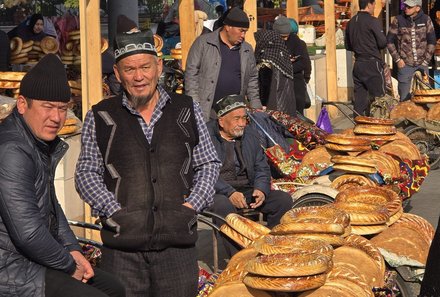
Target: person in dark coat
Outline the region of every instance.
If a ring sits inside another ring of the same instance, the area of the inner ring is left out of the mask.
[[[419,297],[435,297],[440,296],[440,281],[439,283],[440,275],[440,219],[432,242],[430,248],[428,256],[426,263],[425,273],[424,274]]]
[[[22,78],[16,105],[12,112],[0,125],[0,296],[23,297],[52,297],[56,296],[75,297],[121,297],[125,296],[125,289],[119,281],[109,274],[97,268],[93,268],[83,255],[81,247],[69,226],[63,211],[57,200],[54,182],[55,169],[68,148],[67,144],[57,136],[65,121],[69,102],[71,95],[64,66],[56,55],[48,54]]]
[[[256,209],[267,215],[267,226],[271,228],[280,223],[281,216],[293,206],[292,198],[287,192],[271,190],[270,186],[271,178],[269,165],[260,144],[258,132],[251,126],[247,125],[246,107],[243,95],[229,95],[215,102],[214,107],[218,117],[208,122],[208,129],[212,140],[222,164],[219,177],[215,187],[214,204],[211,209],[214,213],[224,217],[241,209]],[[229,255],[233,255],[237,250],[234,244],[224,237],[224,245]],[[216,221],[217,225],[221,223]]]
[[[217,180],[220,164],[206,127],[200,107],[191,97],[167,92],[157,83],[163,68],[162,59],[158,58],[151,30],[116,34],[115,42],[115,74],[124,89],[122,93],[98,102],[85,116],[81,138],[81,150],[75,173],[75,184],[81,198],[91,206],[93,216],[99,216],[102,224],[101,237],[104,245],[102,251],[101,268],[118,276],[127,288],[127,296],[159,296],[191,297],[197,295],[198,269],[196,244],[197,238],[197,213],[213,204],[214,185]]]
[[[9,32],[8,33],[9,38],[11,39],[16,36],[21,38],[23,42],[31,40],[36,41],[40,41],[48,35],[44,31],[44,17],[40,14],[33,14],[29,20],[28,24],[24,23],[19,25]]]
[[[297,36],[298,30],[298,23],[293,19],[289,19],[284,16],[278,16],[275,21],[273,27],[274,30],[279,33],[284,40],[287,47],[291,62],[292,62],[294,82],[294,88],[296,103],[296,109],[300,114],[304,114],[304,110],[311,106],[305,102],[310,102],[310,98],[308,98],[307,89],[307,83],[309,82],[311,75],[311,61],[308,52],[306,43]]]
[[[10,65],[9,63],[10,59],[10,41],[7,34],[4,31],[0,30],[0,71],[9,71]]]
[[[376,0],[359,0],[359,12],[348,22],[345,34],[345,48],[349,51],[354,52],[355,60],[353,68],[354,94],[354,110],[361,115],[370,116],[370,103],[377,97],[385,96],[386,90],[383,62],[381,52],[387,45],[387,40],[379,20],[373,14]]]

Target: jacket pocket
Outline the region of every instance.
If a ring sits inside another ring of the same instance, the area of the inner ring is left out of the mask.
[[[145,250],[149,243],[152,234],[147,234],[147,219],[150,214],[145,210],[139,209],[129,212],[125,207],[112,216],[113,221],[117,223],[120,227],[119,234],[116,233],[111,229],[104,226],[101,231],[101,238],[105,246],[119,250],[132,251]]]
[[[197,231],[197,216],[196,211],[192,209],[183,205],[178,206],[180,207],[169,208],[164,212],[163,219],[164,224],[160,236],[161,240],[160,244],[164,247],[175,246],[187,246],[194,245],[197,240],[198,236]]]

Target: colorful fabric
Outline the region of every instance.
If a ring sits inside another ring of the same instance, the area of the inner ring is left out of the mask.
[[[328,133],[319,128],[311,123],[302,120],[296,117],[291,116],[278,111],[274,111],[268,110],[266,112],[287,129],[293,136],[296,140],[300,142],[303,146],[309,150],[314,149],[317,145],[321,145],[325,144],[325,138]]]
[[[202,268],[200,268],[199,271],[198,291],[198,295],[195,297],[205,297],[209,295],[213,289],[215,283],[219,275],[218,273],[211,274]]]
[[[400,195],[403,199],[407,199],[419,191],[421,186],[425,179],[430,169],[428,159],[425,155],[421,160],[402,160],[400,163],[401,175],[404,179],[398,184],[401,191]]]

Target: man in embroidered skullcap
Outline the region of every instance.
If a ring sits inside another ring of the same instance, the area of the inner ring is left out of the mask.
[[[162,71],[162,60],[157,57],[152,31],[117,33],[114,47],[116,63],[114,71],[124,90],[122,94],[104,100],[92,107],[85,117],[82,133],[82,148],[77,165],[75,176],[76,187],[82,199],[91,206],[93,215],[99,217],[102,225],[101,236],[104,245],[101,267],[119,277],[127,288],[127,296],[196,296],[198,280],[197,252],[195,246],[197,238],[197,213],[212,205],[215,184],[220,164],[208,133],[199,105],[187,96],[167,92],[157,84]]]
[[[255,61],[254,53],[251,45],[244,40],[245,35],[249,28],[249,19],[245,12],[238,7],[234,7],[228,13],[223,22],[223,26],[213,32],[202,35],[195,40],[190,49],[186,65],[185,78],[185,90],[187,95],[191,96],[193,100],[200,103],[203,113],[205,121],[216,117],[212,108],[215,101],[228,95],[237,94],[245,95],[247,103],[253,108],[262,108],[259,94],[258,73]]]
[[[125,297],[124,288],[118,280],[109,274],[97,268],[93,268],[82,254],[82,250],[69,226],[65,216],[57,200],[54,183],[55,168],[68,149],[68,145],[56,135],[65,121],[71,94],[64,66],[56,55],[48,54],[23,77],[16,105],[12,112],[0,125],[0,243],[0,296],[33,296],[44,297],[60,296],[73,297],[104,296]]]
[[[229,95],[216,101],[213,107],[218,117],[208,122],[208,129],[212,140],[222,164],[219,177],[215,186],[214,206],[210,210],[223,217],[247,208],[256,209],[267,215],[267,226],[271,228],[279,223],[281,218],[292,206],[292,198],[287,192],[270,190],[271,176],[270,168],[260,143],[258,131],[248,124],[245,100],[243,95]],[[230,257],[238,251],[236,245],[226,237],[223,237],[224,246]],[[221,225],[218,221],[214,223]]]

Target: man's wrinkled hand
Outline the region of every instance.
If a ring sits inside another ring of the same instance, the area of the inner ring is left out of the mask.
[[[261,191],[257,189],[256,188],[253,192],[253,196],[255,200],[256,201],[252,203],[251,202],[250,207],[254,209],[262,205],[265,200],[265,194]]]
[[[112,217],[110,218],[100,217],[101,223],[104,229],[108,230],[114,233],[113,237],[118,237],[120,234],[120,226]]]
[[[233,205],[237,208],[241,209],[244,208],[248,208],[248,206],[246,202],[246,198],[244,197],[243,193],[239,192],[233,192],[229,197],[229,199]]]
[[[76,269],[72,276],[74,278],[85,283],[94,276],[94,272],[92,267],[85,257],[79,252],[77,251],[72,251],[70,253],[74,259],[74,260],[76,264]]]

